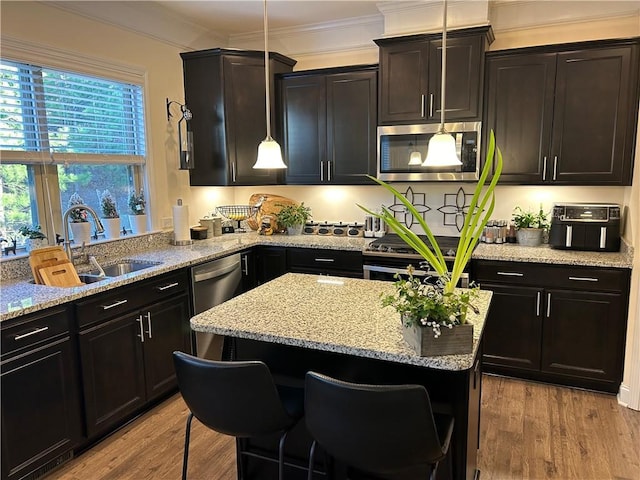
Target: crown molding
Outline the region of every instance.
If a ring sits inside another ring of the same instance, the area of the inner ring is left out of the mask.
[[[150,2],[118,2],[117,9],[109,2],[42,1],[38,2],[58,9],[138,34],[170,45],[182,50],[196,50],[217,47],[226,47],[228,43],[228,37],[216,34],[204,27],[177,15],[169,9],[161,5]]]

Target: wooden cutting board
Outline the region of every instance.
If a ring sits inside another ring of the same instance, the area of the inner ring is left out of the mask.
[[[246,220],[248,225],[253,230],[258,230],[261,223],[261,217],[264,215],[275,215],[280,211],[282,207],[281,205],[298,205],[298,202],[289,198],[271,194],[260,193],[251,195],[249,201],[249,205],[253,206],[259,203],[262,197],[265,197],[259,210],[256,215]]]
[[[34,279],[35,283],[39,284],[43,284],[42,278],[40,277],[38,272],[40,267],[53,265],[54,263],[62,261],[70,261],[62,246],[53,246],[33,250],[30,252],[29,261]]]
[[[43,266],[39,268],[38,273],[42,279],[44,284],[49,286],[64,287],[70,287],[83,285],[79,278],[74,266],[69,260],[65,261],[61,261],[55,264],[47,266]]]

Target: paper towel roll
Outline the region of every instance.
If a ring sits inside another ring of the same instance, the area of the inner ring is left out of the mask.
[[[187,205],[173,205],[173,212],[174,238],[175,242],[179,242],[190,241],[190,236],[189,213]]]

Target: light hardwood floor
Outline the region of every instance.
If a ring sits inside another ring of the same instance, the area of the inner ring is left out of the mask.
[[[485,376],[483,385],[480,463],[481,480],[534,479],[585,480],[640,480],[640,413],[620,406],[613,396],[496,377]],[[187,409],[180,395],[176,395],[49,476],[49,480],[121,480],[179,479],[181,475],[182,452]],[[212,432],[194,420],[193,424],[189,465],[189,480],[235,480],[235,445],[234,440]]]

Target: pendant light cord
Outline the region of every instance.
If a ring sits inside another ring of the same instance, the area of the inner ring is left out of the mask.
[[[270,90],[269,61],[268,38],[268,31],[267,8],[267,0],[264,0],[264,37],[265,49],[264,53],[265,61],[265,88],[266,98],[265,102],[266,112],[266,126],[267,140],[271,140],[271,132],[270,109]]]
[[[446,52],[447,30],[447,0],[444,0],[443,15],[443,26],[442,49],[441,83],[441,120],[439,130],[440,133],[445,131],[444,127],[445,119],[445,104],[446,82]]]

